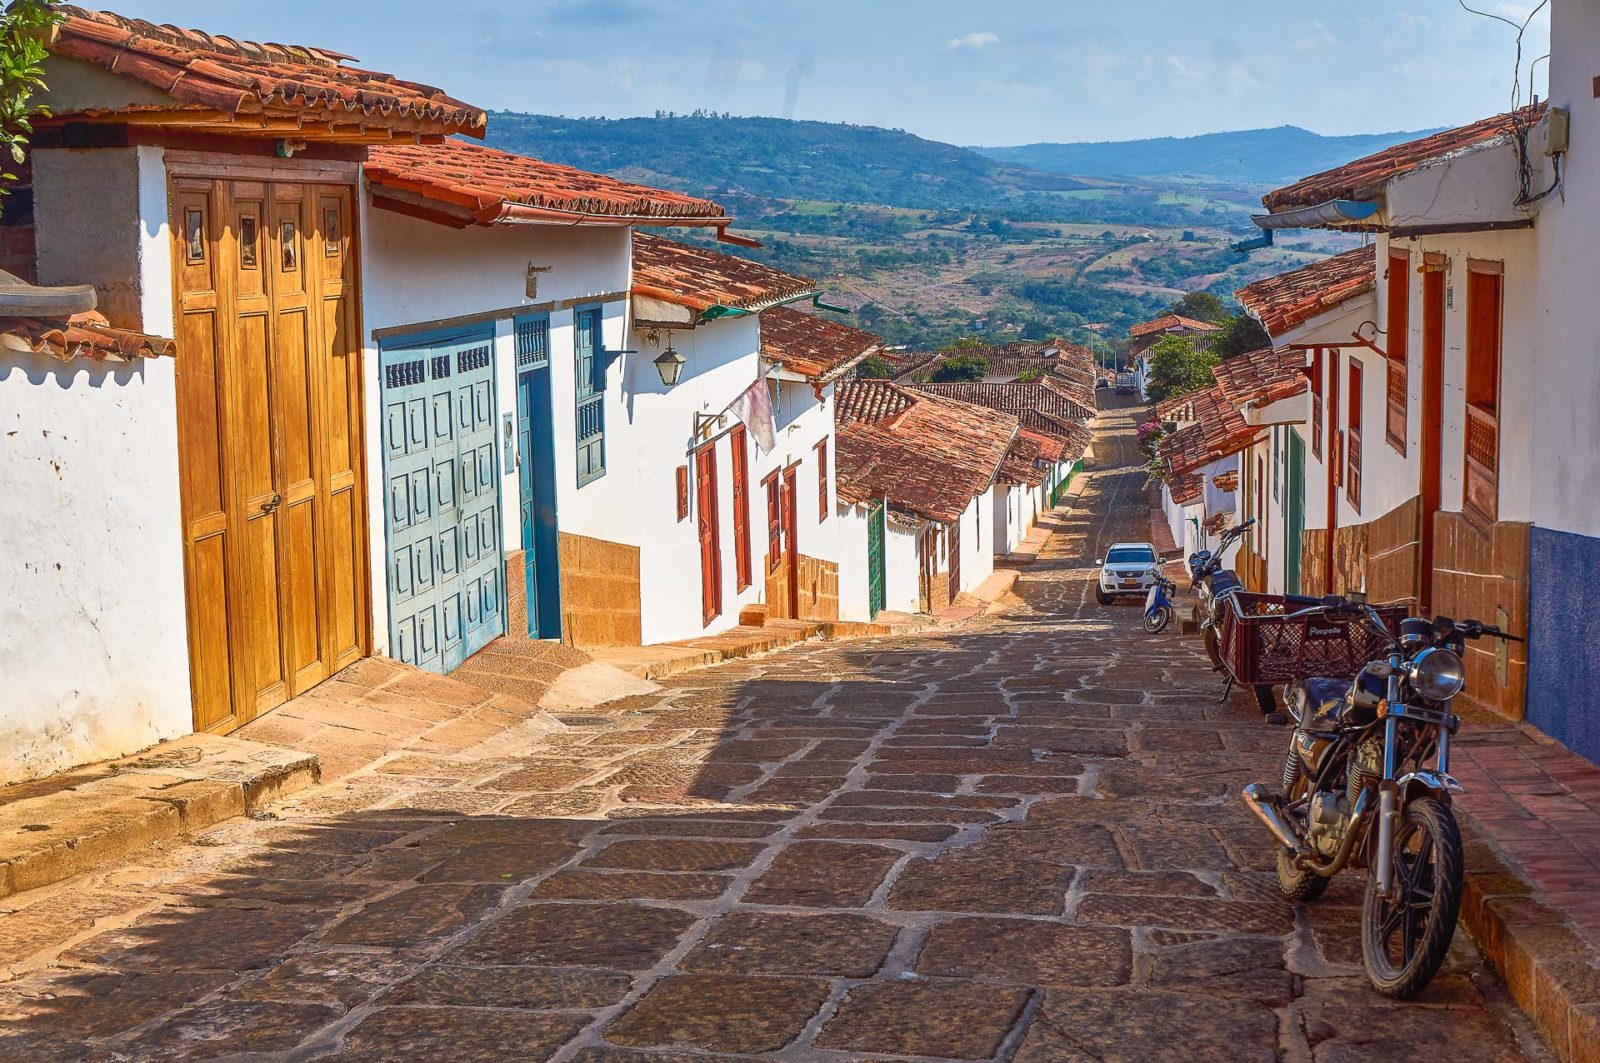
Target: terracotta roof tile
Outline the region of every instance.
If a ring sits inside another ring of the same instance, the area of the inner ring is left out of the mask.
[[[718,306],[750,311],[782,300],[804,296],[819,290],[811,280],[781,272],[750,260],[636,231],[633,235],[633,291],[702,312]]]
[[[438,205],[448,216],[436,220],[482,225],[546,214],[575,222],[587,218],[619,224],[711,224],[728,222],[722,206],[677,192],[630,183],[529,157],[454,139],[435,144],[374,146],[363,171],[376,187]],[[409,205],[409,200],[386,200],[379,194],[379,205]]]
[[[1213,485],[1220,490],[1231,493],[1237,491],[1240,477],[1238,469],[1232,469],[1217,474],[1211,478]]]
[[[1347,251],[1322,261],[1258,281],[1238,290],[1235,294],[1246,311],[1258,319],[1269,334],[1276,337],[1332,309],[1347,300],[1375,289],[1375,244]]]
[[[881,338],[869,332],[790,307],[778,306],[764,311],[760,317],[762,354],[818,384],[838,379],[883,345]]]
[[[1198,504],[1203,500],[1204,477],[1195,473],[1169,473],[1165,480],[1169,492],[1178,505],[1185,506]]]
[[[98,313],[76,315],[68,321],[49,321],[26,318],[0,318],[0,349],[45,354],[63,361],[81,357],[96,361],[111,359],[128,361],[133,359],[176,355],[174,340],[111,327]]]
[[[1517,123],[1533,124],[1542,115],[1546,105],[1541,103],[1509,114],[1498,115],[1414,141],[1394,146],[1344,165],[1306,178],[1263,196],[1263,202],[1270,212],[1315,206],[1334,200],[1367,200],[1377,195],[1389,180],[1460,151],[1509,135]]]
[[[1264,406],[1305,392],[1310,384],[1305,373],[1306,356],[1304,351],[1287,348],[1263,348],[1223,360],[1213,368],[1213,374],[1227,402],[1241,410],[1254,406]]]
[[[1199,390],[1168,398],[1157,402],[1153,408],[1153,419],[1163,423],[1168,421],[1187,422],[1194,420],[1194,399],[1206,389]]]
[[[1067,452],[1067,444],[1062,438],[1046,434],[1036,433],[1025,427],[1018,433],[1035,441],[1039,447],[1039,458],[1049,464],[1055,464],[1063,461]]]
[[[1078,425],[1092,415],[1093,410],[1084,408],[1067,389],[1040,381],[1031,383],[988,383],[976,382],[922,383],[905,385],[916,390],[998,410],[1018,418],[1030,430],[1047,434],[1061,434],[1064,426]]]
[[[1190,473],[1209,463],[1243,450],[1257,438],[1261,430],[1246,423],[1238,409],[1227,400],[1219,386],[1191,394],[1193,423],[1185,426],[1163,440],[1160,449],[1161,458],[1171,474]]]
[[[1221,326],[1176,314],[1170,313],[1152,320],[1134,325],[1130,330],[1130,336],[1136,338],[1177,329],[1184,329],[1192,331],[1212,332],[1221,331]]]
[[[914,393],[884,381],[845,381],[836,393],[836,474],[839,496],[848,503],[884,497],[893,508],[926,519],[948,524],[958,520],[973,499],[992,485],[1020,429],[1016,419],[992,410],[923,393]],[[863,387],[872,393],[864,398],[852,393]],[[860,417],[864,413],[876,416],[870,420]]]
[[[1040,465],[1042,448],[1039,437],[1031,433],[1018,433],[1001,464],[999,478],[1004,482],[1017,485],[1038,486],[1046,480],[1046,472]]]
[[[244,41],[62,4],[58,9],[64,16],[52,53],[86,62],[161,91],[182,104],[232,115],[274,116],[436,135],[459,133],[482,136],[486,123],[485,111],[449,97],[439,89],[401,80],[391,75],[344,65],[349,56],[318,48]]]

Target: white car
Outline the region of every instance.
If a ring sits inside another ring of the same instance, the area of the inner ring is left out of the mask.
[[[1096,564],[1101,567],[1097,577],[1096,596],[1101,605],[1109,604],[1116,598],[1126,596],[1144,598],[1160,574],[1160,557],[1155,547],[1149,543],[1118,543],[1111,547],[1104,558],[1097,559]]]

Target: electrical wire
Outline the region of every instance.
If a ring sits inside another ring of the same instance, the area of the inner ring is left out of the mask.
[[[1457,0],[1460,7],[1469,13],[1506,24],[1516,31],[1510,118],[1511,130],[1518,154],[1518,168],[1519,190],[1512,206],[1523,210],[1553,193],[1561,182],[1560,156],[1552,156],[1552,183],[1540,193],[1532,192],[1533,166],[1529,153],[1528,139],[1539,117],[1535,111],[1537,96],[1533,97],[1534,103],[1525,108],[1521,105],[1523,41],[1527,29],[1537,15],[1549,5],[1550,0],[1541,0],[1520,23],[1499,14],[1474,8],[1464,0]],[[1548,59],[1548,55],[1535,59],[1529,68],[1528,83],[1531,91],[1533,84],[1533,72],[1541,58]]]

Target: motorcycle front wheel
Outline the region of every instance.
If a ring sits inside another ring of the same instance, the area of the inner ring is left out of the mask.
[[[1208,655],[1214,666],[1214,671],[1223,671],[1224,667],[1221,655],[1221,646],[1219,633],[1214,625],[1203,628],[1203,637],[1204,645]]]
[[[1459,830],[1450,810],[1434,798],[1420,798],[1409,803],[1395,832],[1391,861],[1394,897],[1382,897],[1369,877],[1362,917],[1363,964],[1374,989],[1394,999],[1409,999],[1426,987],[1445,959],[1456,926],[1463,879],[1463,860]]]
[[[1147,613],[1144,618],[1144,626],[1146,631],[1151,634],[1158,634],[1166,628],[1172,617],[1172,609],[1166,605],[1151,613]]]

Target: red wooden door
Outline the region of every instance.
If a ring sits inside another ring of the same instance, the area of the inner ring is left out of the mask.
[[[1343,480],[1344,460],[1343,434],[1338,427],[1340,420],[1340,352],[1332,348],[1324,360],[1326,375],[1324,383],[1327,433],[1326,459],[1327,499],[1326,522],[1328,534],[1324,562],[1324,593],[1338,593],[1334,582],[1335,570],[1335,542],[1338,525],[1338,490]]]
[[[750,586],[752,581],[751,544],[749,524],[747,431],[741,423],[732,429],[729,436],[732,458],[732,477],[733,526],[738,589],[742,591]]]
[[[1498,520],[1499,408],[1503,283],[1500,263],[1469,261],[1468,270],[1464,446],[1464,511],[1472,513],[1490,524]]]
[[[1429,614],[1432,603],[1435,537],[1435,517],[1441,506],[1444,331],[1446,278],[1442,269],[1432,269],[1424,274],[1422,377],[1420,490],[1420,604],[1423,615]]]
[[[722,612],[719,532],[715,443],[700,448],[695,455],[696,477],[696,505],[701,561],[702,583],[703,623],[708,623]]]
[[[949,545],[948,549],[949,559],[950,587],[949,594],[952,602],[960,590],[960,533],[961,527],[959,519],[950,526]]]
[[[797,498],[797,466],[792,466],[784,471],[782,482],[783,563],[786,567],[786,576],[788,617],[797,619],[799,608],[799,582],[796,502]]]

